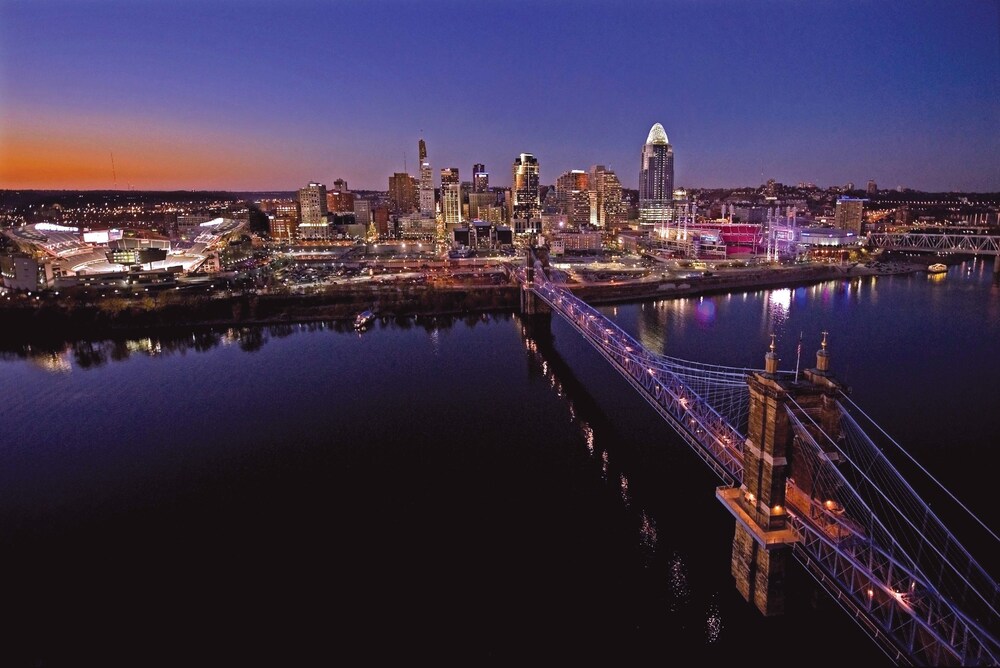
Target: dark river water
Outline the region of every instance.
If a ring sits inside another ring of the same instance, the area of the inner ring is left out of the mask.
[[[1,663],[31,665],[323,664],[421,660],[463,664],[586,661],[691,665],[766,654],[770,665],[888,665],[888,660],[850,619],[793,564],[788,584],[788,615],[765,620],[737,594],[728,570],[734,521],[713,496],[719,482],[640,397],[574,331],[556,318],[549,329],[534,327],[512,314],[377,321],[367,332],[326,324],[221,331],[6,351],[0,359],[0,562],[4,567]],[[814,365],[821,331],[828,331],[833,368],[860,405],[972,509],[986,517],[994,474],[975,473],[995,460],[1000,402],[1000,293],[990,282],[991,262],[969,261],[936,278],[923,274],[829,282],[812,287],[606,307],[606,311],[646,346],[671,355],[722,364],[761,366],[772,331],[785,369],[794,369],[796,342],[803,335],[802,368]],[[971,544],[995,555],[995,543]]]

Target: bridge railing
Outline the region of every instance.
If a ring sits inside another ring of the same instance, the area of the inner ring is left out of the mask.
[[[897,648],[918,662],[930,665],[995,665],[1000,655],[1000,646],[990,632],[957,606],[940,588],[939,578],[930,577],[910,555],[914,549],[894,518],[886,517],[886,506],[872,500],[869,486],[850,473],[861,466],[866,477],[872,473],[871,461],[857,462],[857,452],[831,440],[793,399],[788,415],[799,446],[800,470],[809,470],[809,480],[798,481],[786,496],[793,527],[803,540],[795,546],[797,556],[815,576],[818,567],[846,598],[839,601],[864,614]],[[821,433],[829,451],[835,447],[839,457],[833,458],[816,440],[815,433]],[[809,492],[796,489],[802,484]]]
[[[711,406],[688,387],[681,377],[670,369],[670,361],[649,351],[601,313],[567,291],[541,278],[537,274],[533,288],[536,294],[584,336],[639,392],[651,404],[670,422],[692,448],[729,484],[741,484],[743,476],[742,448],[745,437]]]
[[[990,631],[957,606],[909,556],[908,546],[877,512],[882,506],[872,506],[871,497],[857,493],[855,476],[845,477],[840,465],[857,466],[835,440],[824,433],[811,414],[793,401],[789,413],[795,435],[809,461],[810,481],[789,482],[786,498],[791,526],[801,538],[792,552],[844,607],[854,612],[859,622],[896,661],[933,665],[998,665],[1000,645]],[[596,309],[547,280],[543,271],[537,271],[530,289],[590,342],[669,423],[693,450],[730,486],[743,482],[743,434],[690,386],[715,373],[720,385],[735,385],[734,379],[751,371],[699,364],[653,354]],[[824,438],[825,451],[815,439]]]
[[[911,250],[995,255],[1000,252],[1000,235],[972,235],[943,233],[938,234],[873,232],[868,234],[868,241],[870,245],[893,250]]]

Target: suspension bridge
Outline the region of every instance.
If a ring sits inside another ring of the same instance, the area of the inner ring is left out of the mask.
[[[521,285],[521,311],[528,316],[556,313],[597,350],[680,436],[723,482],[715,496],[736,519],[731,568],[739,592],[765,615],[780,615],[784,609],[783,578],[791,558],[800,563],[896,664],[903,665],[1000,665],[1000,585],[958,540],[883,452],[886,443],[900,447],[848,397],[847,390],[830,371],[830,354],[825,334],[814,367],[800,374],[779,370],[773,341],[763,369],[727,367],[669,357],[649,351],[607,317],[549,279],[546,255],[531,247],[524,267],[514,272]],[[969,512],[970,517],[997,542],[1000,536]]]

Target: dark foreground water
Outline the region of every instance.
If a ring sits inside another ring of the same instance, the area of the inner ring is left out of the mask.
[[[453,664],[568,662],[702,664],[766,653],[770,665],[887,664],[886,659],[851,621],[793,565],[786,617],[765,620],[737,595],[728,572],[733,521],[713,496],[717,480],[637,395],[567,326],[555,319],[550,331],[533,331],[515,315],[379,322],[367,333],[322,325],[240,330],[7,352],[0,362],[0,562],[3,568],[0,662],[30,665],[123,664],[323,664],[429,660]],[[991,492],[982,471],[995,457],[1000,369],[1000,293],[990,286],[989,264],[969,262],[936,281],[922,274],[605,309],[645,344],[673,355],[728,364],[759,364],[773,330],[786,368],[794,368],[796,341],[805,333],[803,366],[812,364],[821,329],[829,330],[834,370],[853,388],[854,398],[974,508],[985,513]]]

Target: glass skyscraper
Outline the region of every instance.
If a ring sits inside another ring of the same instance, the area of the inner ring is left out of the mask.
[[[532,154],[522,153],[514,160],[512,179],[512,194],[513,198],[512,217],[518,219],[532,219],[539,216],[541,208],[539,197],[539,166],[538,161]]]
[[[642,150],[642,155],[639,179],[639,211],[640,225],[651,227],[669,218],[672,207],[672,196],[674,185],[673,151],[662,124],[657,123],[652,126]]]

